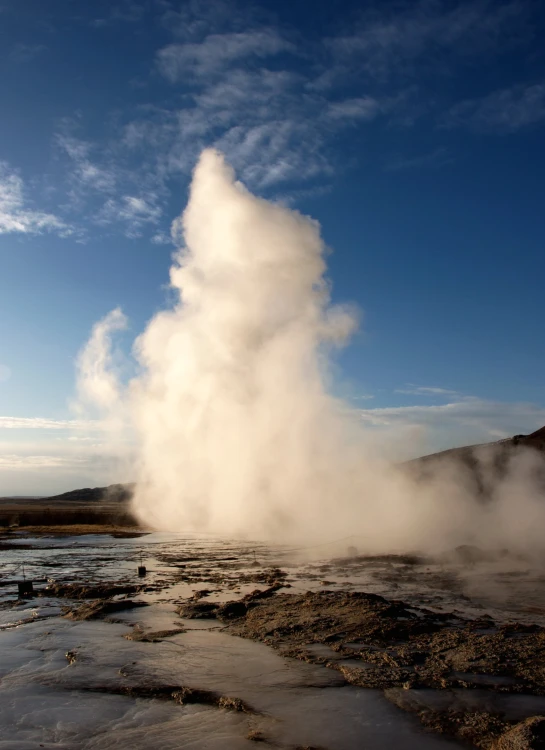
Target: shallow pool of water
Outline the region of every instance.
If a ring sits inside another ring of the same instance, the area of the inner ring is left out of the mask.
[[[283,657],[262,644],[233,637],[216,630],[194,628],[156,643],[130,641],[123,637],[134,626],[129,623],[77,622],[56,618],[47,622],[39,621],[3,632],[0,693],[0,748],[52,746],[67,748],[221,747],[228,748],[250,747],[249,733],[257,731],[278,747],[316,745],[344,750],[384,748],[396,743],[400,748],[430,750],[454,745],[441,738],[425,734],[414,719],[389,704],[379,692],[348,687],[338,672]],[[165,686],[183,686],[243,700],[250,708],[251,714],[204,706],[183,706],[155,698],[136,698],[115,694],[124,688],[137,687],[152,691]],[[138,611],[142,629],[163,629],[184,624],[166,605],[156,605]],[[72,653],[73,663],[67,662],[66,653]]]

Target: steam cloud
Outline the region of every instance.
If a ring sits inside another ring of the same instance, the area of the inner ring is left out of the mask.
[[[106,415],[123,414],[137,440],[135,511],[144,522],[164,530],[202,530],[276,539],[318,541],[356,534],[367,550],[434,548],[485,539],[491,544],[527,544],[545,518],[540,497],[526,479],[532,472],[513,472],[493,504],[477,503],[469,481],[458,468],[446,467],[423,484],[380,458],[372,448],[372,440],[347,406],[327,393],[330,348],[345,343],[356,326],[355,312],[331,305],[325,274],[324,247],[317,222],[294,211],[249,194],[217,151],[205,150],[195,170],[187,209],[176,225],[184,241],[169,274],[178,299],[172,308],[156,314],[133,346],[140,372],[123,391],[111,367],[110,334],[126,324],[122,313],[117,309],[98,324],[80,358],[80,396],[98,404]]]

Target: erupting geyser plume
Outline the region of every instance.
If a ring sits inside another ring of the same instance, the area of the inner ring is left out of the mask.
[[[122,408],[137,440],[135,511],[146,524],[171,531],[192,529],[286,539],[322,540],[350,534],[361,535],[368,549],[392,549],[462,543],[486,535],[494,542],[509,541],[511,516],[508,502],[496,503],[494,511],[476,503],[458,475],[455,482],[445,474],[421,487],[406,474],[371,454],[369,438],[346,406],[326,392],[328,349],[345,341],[355,327],[354,313],[330,305],[323,249],[318,223],[298,213],[250,194],[216,150],[205,150],[194,172],[189,202],[181,220],[184,241],[171,270],[171,284],[179,297],[173,308],[156,314],[134,346],[141,373],[122,391],[107,366],[110,329],[122,325],[121,313],[117,310],[96,327],[82,358],[81,390],[96,397],[111,413],[114,400]]]

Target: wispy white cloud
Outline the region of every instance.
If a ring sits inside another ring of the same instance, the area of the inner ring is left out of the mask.
[[[416,386],[409,384],[405,389],[396,389],[395,393],[425,396],[459,396],[460,394],[456,391],[439,387],[434,387]]]
[[[118,22],[135,23],[141,21],[149,7],[149,1],[125,0],[114,0],[111,4],[108,14],[106,16],[97,18],[91,22],[91,26],[98,29],[110,26]]]
[[[147,192],[146,197],[126,195],[118,199],[109,199],[105,204],[97,216],[97,221],[102,224],[110,224],[114,222],[121,222],[125,224],[125,234],[130,238],[141,237],[143,228],[147,225],[157,225],[162,215],[162,210],[157,204],[157,196]]]
[[[172,240],[171,235],[163,231],[159,231],[151,237],[151,243],[158,245],[165,245],[172,244]]]
[[[415,457],[420,454],[449,448],[458,445],[464,445],[497,440],[517,434],[526,434],[545,425],[545,408],[528,403],[507,402],[498,402],[472,397],[458,398],[439,405],[414,405],[365,409],[356,411],[360,419],[367,425],[395,438],[411,436],[414,440],[411,444],[404,446],[405,457]]]
[[[286,32],[261,21],[246,8],[245,15],[239,6],[216,0],[199,4],[187,1],[179,11],[166,11],[165,22],[184,40],[164,47],[157,52],[157,67],[165,78],[182,93],[184,108],[146,111],[146,117],[126,124],[124,138],[126,146],[144,153],[146,148],[156,148],[163,176],[177,170],[189,171],[203,145],[215,145],[223,150],[244,181],[255,189],[276,187],[282,184],[328,178],[332,171],[332,142],[345,127],[368,125],[379,118],[407,126],[427,110],[421,103],[423,93],[410,79],[419,64],[425,65],[436,75],[435,51],[445,50],[459,57],[500,53],[525,28],[526,14],[518,0],[495,3],[485,0],[474,3],[421,2],[400,4],[393,11],[383,8],[362,12],[349,30],[310,45],[300,38],[296,47]],[[410,157],[396,156],[386,168],[392,170],[446,165],[452,158],[444,148]],[[290,64],[290,54],[298,56],[298,67]],[[391,76],[402,81],[392,84]]]
[[[130,438],[120,435],[114,444],[104,440],[104,424],[98,421],[84,420],[57,420],[41,418],[25,418],[1,417],[0,422],[0,494],[48,495],[75,488],[128,480],[132,475],[133,447]],[[2,433],[2,427],[7,429]]]
[[[531,85],[522,84],[494,92],[482,98],[462,101],[451,108],[441,119],[441,124],[445,127],[465,126],[475,130],[503,134],[512,133],[526,127],[545,121],[545,82]]]
[[[0,454],[0,471],[15,470],[25,469],[30,470],[56,469],[69,467],[74,468],[81,466],[87,462],[85,458],[72,456],[32,455],[10,454]]]
[[[246,182],[263,188],[291,180],[305,180],[333,172],[333,168],[320,152],[322,136],[319,131],[312,132],[312,128],[306,123],[297,119],[272,119],[268,122],[251,126],[237,125],[231,128],[215,142],[217,147],[228,154],[231,162],[239,171]]]
[[[41,234],[45,232],[49,232],[65,236],[72,234],[72,228],[56,215],[33,208],[26,197],[23,180],[19,173],[13,169],[5,162],[0,162],[0,234],[12,233],[31,234]]]
[[[80,128],[80,124],[76,119],[62,122],[61,131],[56,134],[55,141],[59,155],[67,157],[68,174],[67,179],[69,208],[80,213],[85,205],[91,222],[99,226],[121,226],[124,234],[131,239],[141,237],[146,226],[153,227],[159,223],[162,213],[159,199],[167,194],[160,177],[150,163],[159,155],[154,151],[149,160],[142,160],[137,167],[129,168],[124,157],[139,141],[138,124],[128,128],[118,141],[105,145],[94,144],[75,136],[72,132]],[[155,146],[160,150],[160,143]]]
[[[438,55],[447,52],[462,58],[469,56],[481,56],[485,53],[507,47],[506,38],[513,44],[518,39],[515,30],[524,25],[526,14],[525,4],[518,2],[492,2],[488,0],[452,4],[422,0],[416,3],[410,3],[381,11],[364,11],[354,31],[327,39],[327,46],[333,54],[338,66],[335,76],[329,75],[329,85],[333,84],[343,72],[349,72],[351,67],[366,73],[374,78],[385,80],[393,75],[402,76],[414,74],[416,64],[427,67],[437,64]]]
[[[0,416],[0,429],[23,429],[46,430],[89,430],[98,429],[98,423],[92,421],[76,420],[58,420],[39,417],[24,417]]]
[[[276,111],[281,107],[287,107],[289,112],[294,110],[295,97],[300,97],[301,93],[300,87],[304,80],[297,74],[284,70],[268,70],[262,68],[258,70],[234,69],[224,71],[221,80],[215,80],[203,85],[198,93],[193,96],[198,109],[204,116],[211,112],[228,118],[226,122],[235,122],[237,114],[264,118],[272,111]],[[307,102],[300,102],[299,109]]]
[[[359,97],[328,103],[325,113],[326,118],[336,121],[349,121],[353,122],[373,120],[380,111],[380,105],[378,101],[372,97]]]
[[[259,4],[242,3],[237,0],[185,0],[173,7],[172,4],[166,3],[161,18],[163,27],[178,38],[185,41],[200,41],[210,34],[227,33],[234,33],[254,29],[267,28],[268,22]]]
[[[330,175],[333,170],[326,147],[332,136],[353,124],[372,120],[384,112],[382,106],[375,98],[362,96],[329,101],[320,94],[306,90],[306,77],[287,70],[241,69],[236,67],[227,69],[209,79],[203,78],[194,92],[186,95],[186,107],[177,111],[159,110],[146,111],[146,118],[127,124],[123,139],[126,146],[143,154],[152,148],[161,155],[159,159],[164,175],[176,171],[189,173],[202,146],[212,144],[224,151],[244,182],[255,188],[265,188],[292,181],[299,183],[315,178]]]
[[[78,188],[92,188],[101,192],[111,193],[116,188],[117,177],[114,169],[97,165],[91,158],[92,144],[69,135],[58,133],[55,139],[58,145],[68,156],[73,164],[73,171],[72,178]]]
[[[283,38],[273,29],[259,29],[235,33],[211,34],[199,43],[174,44],[166,46],[158,52],[157,59],[159,70],[170,82],[175,83],[185,76],[208,76],[221,70],[227,65],[236,61],[251,58],[264,58],[283,52],[293,50],[293,45]]]
[[[154,236],[154,242],[164,241],[167,228],[160,223],[174,178],[189,174],[201,149],[210,145],[223,149],[243,181],[252,189],[265,191],[284,201],[326,190],[332,176],[358,157],[339,157],[342,133],[352,126],[371,129],[380,123],[386,134],[394,127],[410,127],[421,117],[431,117],[436,124],[439,109],[448,106],[428,85],[442,75],[455,72],[454,64],[499,55],[531,36],[527,4],[521,0],[482,0],[451,3],[441,0],[377,4],[352,15],[350,27],[340,25],[324,39],[307,39],[299,32],[275,25],[272,14],[257,6],[228,0],[187,0],[177,5],[161,0],[127,0],[111,4],[111,13],[94,24],[99,26],[121,21],[145,23],[146,13],[171,34],[170,41],[151,55],[148,82],[141,80],[142,99],[132,112],[116,112],[110,132],[100,145],[78,137],[82,122],[65,123],[56,143],[69,173],[69,209],[92,218],[91,222],[123,231],[127,237]],[[443,122],[511,132],[542,117],[542,91],[537,84],[453,106]],[[383,166],[388,171],[441,167],[453,160],[445,147],[423,153],[397,154]],[[159,95],[145,99],[151,80]]]
[[[0,442],[0,482],[2,496],[19,495],[29,495],[46,496],[81,487],[103,485],[116,481],[127,481],[132,475],[128,463],[121,463],[119,455],[112,455],[107,446],[96,441],[72,441],[68,440],[16,443]]]

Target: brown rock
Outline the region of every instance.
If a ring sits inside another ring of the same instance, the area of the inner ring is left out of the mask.
[[[69,619],[74,620],[85,620],[101,618],[112,613],[143,606],[148,606],[147,602],[127,600],[97,600],[83,604],[75,608],[65,611],[64,616]]]
[[[493,746],[494,750],[545,750],[545,716],[533,716],[517,724],[500,736]]]

